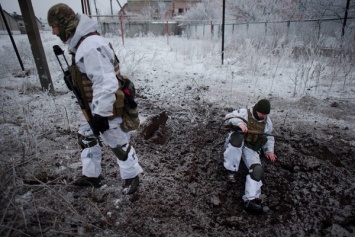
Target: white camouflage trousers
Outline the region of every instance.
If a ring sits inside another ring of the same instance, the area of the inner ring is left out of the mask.
[[[92,147],[84,148],[81,153],[82,169],[82,174],[88,177],[97,177],[102,173],[101,164],[102,154],[101,147],[97,144]],[[122,148],[125,152],[129,146],[130,134],[123,131],[120,127],[122,120],[121,116],[109,121],[109,129],[102,134],[100,136],[104,144],[110,146],[108,147],[113,148],[127,144],[126,146]],[[144,171],[140,165],[139,165],[137,156],[134,147],[133,149],[132,145],[128,155],[127,161],[123,161],[116,158],[119,167],[121,179],[125,179],[133,178]],[[78,133],[86,137],[93,137],[93,133],[88,123],[83,121],[79,128]]]
[[[261,164],[259,153],[249,148],[244,146],[244,141],[241,147],[235,147],[231,145],[229,141],[230,135],[227,137],[224,155],[224,166],[227,170],[234,171],[238,171],[240,162],[242,158],[248,170],[252,164]],[[261,193],[262,181],[256,181],[251,178],[250,173],[246,177],[245,189],[245,193],[242,197],[244,201],[251,200],[259,197]]]

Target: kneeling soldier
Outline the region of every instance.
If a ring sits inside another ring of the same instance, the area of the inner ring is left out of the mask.
[[[228,124],[237,127],[239,130],[230,132],[226,141],[226,148],[224,154],[224,166],[228,171],[228,180],[231,182],[235,182],[235,173],[238,171],[241,157],[250,173],[246,176],[245,193],[243,196],[244,206],[247,211],[258,213],[263,213],[263,208],[259,197],[261,193],[262,180],[264,173],[259,154],[261,150],[264,152],[265,156],[273,162],[275,161],[276,157],[274,153],[274,136],[267,137],[249,133],[248,130],[256,131],[261,134],[264,133],[271,133],[273,128],[271,120],[269,116],[271,106],[269,101],[263,98],[250,108],[246,109],[238,109],[229,114],[227,114],[225,118],[228,122]]]

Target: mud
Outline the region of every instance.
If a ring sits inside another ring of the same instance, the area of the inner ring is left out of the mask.
[[[251,215],[243,210],[242,200],[246,171],[243,162],[237,175],[237,182],[233,184],[228,183],[225,178],[226,174],[223,165],[223,146],[226,135],[217,131],[225,114],[233,109],[222,108],[217,105],[197,102],[175,106],[159,106],[145,98],[140,98],[139,102],[142,114],[147,117],[139,130],[132,133],[132,142],[140,158],[140,162],[145,171],[141,178],[141,184],[138,192],[129,196],[123,195],[118,171],[115,160],[109,149],[105,146],[103,157],[103,173],[106,185],[98,189],[73,187],[70,183],[81,171],[79,156],[81,152],[76,144],[76,133],[58,125],[42,133],[43,138],[31,155],[24,145],[11,138],[11,134],[23,135],[26,131],[14,131],[10,125],[6,127],[8,135],[1,141],[4,148],[1,169],[1,215],[0,236],[6,236],[355,236],[355,192],[354,137],[346,126],[338,126],[304,121],[297,124],[281,110],[274,112],[275,116],[273,120],[276,134],[283,136],[276,141],[275,153],[279,156],[274,164],[262,157],[265,174],[262,196],[263,202],[270,210],[264,215]],[[342,109],[347,112],[347,107],[340,104],[340,107],[327,106],[323,114],[333,111],[337,115]],[[158,121],[148,128],[147,121]],[[279,106],[283,105],[281,101],[274,101]],[[307,103],[302,101],[306,112]]]

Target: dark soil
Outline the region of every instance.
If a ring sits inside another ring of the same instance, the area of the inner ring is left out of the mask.
[[[244,192],[244,184],[247,171],[242,162],[235,184],[226,182],[223,164],[223,147],[226,134],[220,133],[218,129],[226,113],[230,112],[233,108],[222,108],[217,105],[196,102],[179,106],[160,107],[156,103],[152,104],[148,99],[140,98],[139,102],[142,114],[149,116],[138,131],[132,133],[132,141],[145,172],[141,177],[141,184],[138,192],[129,196],[123,194],[115,158],[109,149],[105,146],[103,157],[103,173],[106,185],[98,189],[92,188],[78,188],[69,184],[81,173],[80,160],[80,150],[76,143],[76,133],[60,126],[56,126],[42,133],[40,142],[30,155],[27,145],[22,144],[12,137],[5,137],[2,141],[3,151],[1,169],[1,209],[0,236],[283,236],[355,236],[355,192],[354,137],[347,127],[311,122],[296,122],[281,109],[273,111],[275,132],[284,138],[277,138],[275,151],[279,158],[273,163],[262,157],[265,174],[262,199],[269,210],[265,215],[252,215],[244,211],[241,198]],[[332,111],[338,114],[345,113],[347,107],[328,107],[324,113]],[[14,133],[9,125],[4,132],[8,134]],[[274,104],[281,108],[283,102],[274,100]],[[16,135],[26,134],[25,128]]]

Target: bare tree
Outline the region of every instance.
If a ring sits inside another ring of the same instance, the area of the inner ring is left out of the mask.
[[[160,16],[160,17],[162,20],[166,19],[166,13],[167,13],[169,9],[169,5],[165,2],[158,2],[158,9]]]
[[[343,17],[345,12],[346,0],[237,0],[239,1],[231,0],[226,0],[226,19],[237,21],[246,21],[250,22],[255,21],[268,21],[279,20],[302,19],[316,19],[334,17]],[[202,2],[192,7],[186,14],[188,19],[197,20],[222,19],[222,6],[221,1],[211,0],[203,0]],[[348,10],[349,17],[355,17],[355,0],[351,0],[349,12]]]
[[[240,1],[227,0],[229,10],[230,8],[229,13],[235,21],[267,21],[283,19],[287,18],[288,19],[292,18],[295,12],[296,4],[294,0],[251,0],[253,1],[247,0],[238,0]]]
[[[154,11],[152,7],[149,5],[148,5],[142,9],[140,13],[141,13],[138,17],[138,19],[143,20],[152,20],[153,11]]]
[[[316,19],[323,18],[337,17],[341,18],[345,15],[344,14],[346,4],[346,0],[298,0],[300,9],[302,12],[304,17]],[[354,6],[350,9],[350,10],[353,15],[354,12],[354,7],[355,1],[353,0],[352,0],[350,5]]]
[[[292,16],[296,7],[295,0],[237,0],[239,1],[231,0],[226,0],[226,19],[236,21],[254,21],[271,20],[280,19],[282,15],[286,15],[288,18]],[[185,15],[190,19],[197,20],[222,19],[222,6],[221,1],[211,0],[203,0],[203,1],[190,9]]]
[[[191,20],[209,20],[213,19],[220,20],[222,17],[222,4],[220,0],[203,0],[202,2],[195,5],[190,8],[191,9],[186,12],[186,17]]]

